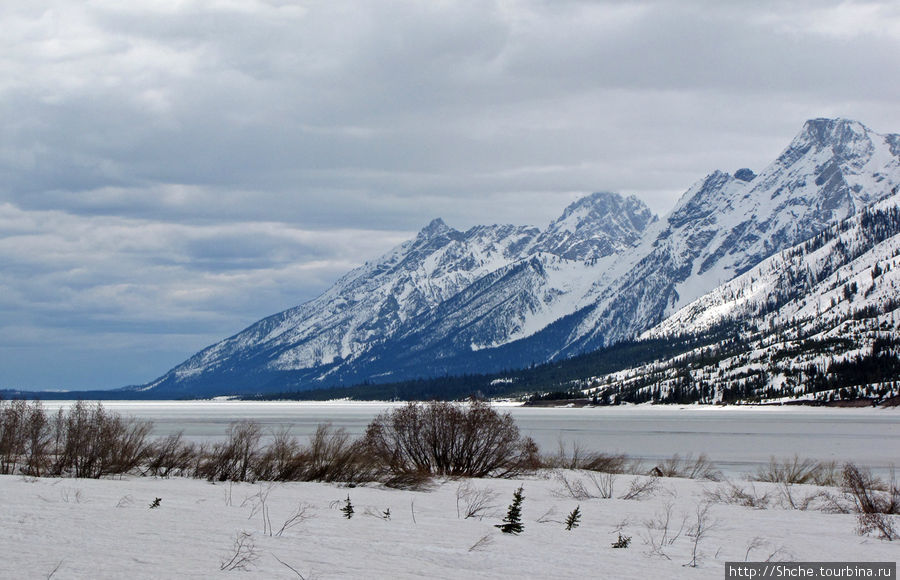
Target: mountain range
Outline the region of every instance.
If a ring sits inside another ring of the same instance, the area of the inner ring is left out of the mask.
[[[195,355],[139,390],[155,396],[175,397],[296,390],[514,369],[567,358],[645,335],[658,338],[746,319],[762,320],[776,310],[770,300],[783,277],[804,268],[782,256],[855,219],[896,206],[900,172],[900,135],[876,133],[858,122],[844,119],[816,119],[808,121],[786,149],[758,174],[748,169],[712,172],[687,190],[667,216],[658,219],[637,197],[597,192],[576,201],[545,229],[508,225],[479,226],[460,232],[437,219],[391,252],[346,274],[318,298],[266,318]],[[793,287],[793,298],[816,295],[820,311],[838,286],[838,278],[822,285],[841,268],[864,269],[875,257],[865,258],[881,241],[859,246],[841,259],[840,235],[834,234],[803,261],[813,284]],[[755,302],[744,299],[755,289]],[[809,303],[794,314],[809,312]]]

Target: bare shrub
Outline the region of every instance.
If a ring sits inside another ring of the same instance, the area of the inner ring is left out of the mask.
[[[720,481],[722,476],[721,472],[716,469],[714,465],[705,454],[700,454],[695,460],[690,453],[683,458],[678,454],[677,454],[659,464],[651,470],[651,475],[662,477],[670,477],[694,479],[704,479],[712,481]]]
[[[890,541],[900,538],[900,534],[895,527],[895,522],[893,516],[881,513],[863,513],[858,515],[858,522],[857,531],[859,535],[866,535],[874,532],[877,533],[879,538]]]
[[[423,472],[406,472],[394,473],[389,471],[379,475],[379,481],[387,487],[400,490],[415,491],[425,491],[431,489],[434,483],[430,474]]]
[[[811,483],[818,486],[829,487],[835,487],[840,486],[842,479],[842,473],[835,461],[819,462],[818,467],[812,475]]]
[[[260,484],[256,493],[245,498],[240,507],[243,507],[250,504],[251,510],[248,520],[254,517],[255,515],[260,514],[263,525],[263,533],[272,537],[273,531],[269,508],[267,503],[268,497],[276,484],[270,482],[265,485]]]
[[[627,468],[628,460],[627,456],[623,454],[610,454],[598,452],[588,454],[579,466],[580,469],[611,474],[620,474],[625,472]]]
[[[287,530],[293,527],[301,524],[307,520],[313,517],[313,516],[310,512],[312,508],[311,504],[301,503],[295,511],[285,521],[281,528],[275,534],[275,536],[280,536]]]
[[[745,562],[750,561],[750,555],[753,550],[764,549],[764,554],[767,550],[769,552],[764,561],[767,562],[774,562],[772,561],[785,562],[794,561],[794,556],[783,546],[777,546],[766,540],[758,536],[756,536],[748,543],[744,560]],[[759,561],[759,556],[754,559]]]
[[[665,550],[675,542],[682,534],[686,525],[688,516],[684,514],[680,519],[680,524],[675,523],[678,517],[674,517],[674,501],[668,501],[662,511],[656,513],[654,517],[644,521],[644,532],[641,537],[645,544],[649,546],[651,554],[670,559]],[[678,525],[678,530],[674,529]]]
[[[257,453],[253,462],[252,468],[254,473],[254,478],[267,481],[288,481],[297,479],[298,465],[296,458],[299,448],[296,438],[290,435],[290,426],[284,426],[272,432],[272,442]]]
[[[837,481],[834,462],[822,463],[809,458],[801,459],[796,455],[791,459],[779,461],[772,456],[768,465],[758,469],[754,478],[756,481],[793,484],[803,484],[832,485]]]
[[[581,501],[598,498],[607,499],[612,498],[616,475],[611,473],[595,473],[584,471],[579,473],[583,478],[569,477],[563,470],[555,471],[554,477],[560,484],[560,488],[555,491],[556,495],[567,497]]]
[[[199,475],[210,481],[248,481],[252,482],[256,479],[253,467],[259,452],[258,446],[262,433],[260,425],[253,421],[242,421],[229,425],[226,442],[215,444],[209,454],[204,457],[199,467]]]
[[[768,492],[760,494],[756,489],[755,486],[751,484],[749,491],[731,482],[725,482],[725,484],[718,486],[713,490],[707,490],[705,493],[707,500],[715,503],[734,504],[757,509],[766,509],[772,501]]]
[[[497,498],[499,494],[489,488],[478,488],[466,481],[458,485],[456,493],[457,516],[464,519],[475,518],[481,519],[492,512],[497,506],[494,502]]]
[[[410,403],[389,413],[382,413],[369,424],[365,437],[366,451],[393,473],[422,473],[441,476],[466,477],[511,476],[539,463],[536,456],[536,447],[530,439],[522,438],[510,414],[501,414],[483,402],[473,402],[466,406],[444,402],[433,402],[426,404]]]
[[[586,470],[608,473],[623,473],[628,462],[627,457],[623,454],[610,454],[599,452],[586,452],[580,443],[572,442],[571,451],[567,451],[566,445],[561,439],[558,444],[558,449],[556,454],[542,459],[542,466],[550,468]]]
[[[113,474],[122,474],[137,469],[145,459],[149,449],[147,438],[153,423],[122,417],[118,414],[106,411],[100,403],[91,406],[79,400],[68,412],[59,411],[54,422],[53,444],[55,448],[55,461],[50,471],[56,475],[70,473],[76,477],[97,478]]]
[[[712,530],[717,526],[718,522],[712,518],[709,512],[712,504],[708,502],[702,502],[696,507],[695,516],[692,524],[687,532],[687,536],[692,539],[692,557],[687,566],[694,567],[698,566],[699,547],[700,543],[708,534]]]
[[[584,501],[593,497],[586,487],[582,479],[570,478],[564,471],[560,470],[555,473],[554,477],[560,484],[560,489],[553,492],[560,497],[570,497],[575,500]]]
[[[198,451],[197,446],[183,441],[183,432],[178,432],[157,440],[150,445],[146,454],[145,473],[152,476],[161,477],[168,477],[172,475],[180,476],[190,474],[193,465]]]
[[[796,510],[805,511],[815,506],[829,506],[830,496],[825,492],[817,492],[806,494],[796,494],[794,484],[783,482],[778,484],[778,491],[781,501],[783,507]]]
[[[248,571],[259,558],[259,553],[256,547],[252,534],[245,531],[239,531],[235,536],[230,557],[227,557],[221,561],[220,570],[226,571],[241,570]]]
[[[657,476],[644,477],[638,476],[633,478],[629,484],[628,490],[619,498],[625,500],[639,500],[654,494],[657,490],[659,486],[659,480]]]
[[[843,480],[842,489],[847,496],[855,501],[857,511],[861,513],[874,513],[895,514],[900,513],[900,488],[892,474],[890,483],[886,484],[873,476],[870,471],[858,467],[851,463],[847,463],[843,469]]]
[[[29,404],[23,400],[16,400],[9,403],[0,400],[0,474],[13,474],[18,468],[23,474],[37,477],[45,473],[49,465],[49,449],[52,438],[51,425],[39,400]]]
[[[377,465],[366,455],[363,441],[352,441],[344,428],[333,429],[330,424],[320,424],[310,439],[309,447],[301,450],[297,458],[300,469],[300,479],[306,481],[315,481],[359,483],[375,479],[377,475]]]
[[[890,540],[899,538],[892,515],[900,513],[900,489],[892,472],[891,481],[887,485],[873,477],[869,471],[848,463],[843,468],[843,488],[844,495],[853,501],[858,517],[858,534],[863,535],[875,532],[883,539]]]

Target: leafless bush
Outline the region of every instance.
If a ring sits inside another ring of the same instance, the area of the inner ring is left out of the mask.
[[[675,542],[682,534],[687,522],[687,514],[682,515],[678,529],[674,528],[676,519],[673,515],[675,502],[671,501],[666,503],[662,511],[656,513],[653,518],[644,521],[644,532],[641,536],[644,543],[650,547],[650,552],[655,555],[670,559],[665,550]]]
[[[235,536],[230,557],[221,561],[220,570],[226,571],[241,570],[248,571],[259,558],[259,553],[256,547],[251,533],[244,531],[239,531]]]
[[[698,563],[699,550],[699,545],[703,539],[707,536],[710,531],[717,527],[718,522],[712,518],[709,512],[712,504],[708,502],[699,503],[696,508],[694,520],[687,532],[687,536],[692,539],[692,557],[690,562],[686,565],[692,567],[697,567]]]
[[[690,453],[683,458],[678,454],[677,454],[659,464],[651,470],[651,475],[662,477],[670,477],[694,479],[705,479],[711,481],[719,481],[722,477],[721,472],[716,469],[714,465],[705,454],[700,454],[695,460]]]
[[[853,464],[849,463],[844,466],[843,473],[843,488],[844,495],[853,501],[858,514],[858,533],[862,535],[876,532],[882,539],[891,540],[899,538],[892,515],[900,513],[900,489],[893,474],[889,483],[885,484],[873,477],[869,471],[859,468]]]
[[[299,479],[300,464],[297,460],[299,446],[295,438],[290,435],[290,429],[287,425],[273,432],[272,442],[258,453],[253,468],[256,478],[268,481],[289,481]]]
[[[795,488],[793,483],[780,482],[777,487],[782,506],[789,509],[805,511],[813,507],[820,507],[829,505],[830,498],[827,492],[818,491],[813,493],[803,494],[795,493]]]
[[[335,429],[326,423],[318,426],[315,434],[310,437],[310,444],[308,448],[301,450],[298,459],[301,466],[301,479],[307,481],[317,481],[357,483],[374,480],[377,475],[377,466],[367,454],[363,441],[352,441],[348,433],[342,428]]]
[[[267,502],[269,496],[275,484],[271,482],[264,485],[262,484],[258,485],[257,493],[251,495],[245,498],[240,507],[248,505],[252,508],[248,520],[254,517],[255,515],[260,514],[264,528],[263,533],[270,536],[274,535],[271,522],[270,513]]]
[[[659,482],[658,477],[654,476],[646,477],[638,476],[633,478],[629,484],[628,490],[619,498],[625,500],[639,500],[656,492],[659,486]]]
[[[255,481],[255,474],[253,468],[259,452],[258,446],[262,433],[260,425],[252,420],[230,424],[225,442],[215,444],[212,449],[203,459],[199,467],[199,475],[210,481]]]
[[[281,528],[275,534],[275,536],[280,536],[287,530],[293,527],[301,524],[307,520],[313,517],[310,512],[312,508],[311,504],[301,503],[291,516],[287,518]]]
[[[387,487],[400,490],[415,491],[425,491],[431,489],[434,484],[433,479],[429,473],[423,472],[409,472],[393,473],[388,471],[380,474],[377,479]]]
[[[774,562],[772,561],[785,562],[794,561],[794,556],[785,547],[773,545],[772,543],[758,536],[756,536],[749,542],[745,553],[745,557],[744,561],[750,561],[750,555],[752,551],[764,548],[764,552],[769,551],[768,555],[764,561],[767,562]],[[755,560],[760,560],[757,556]]]
[[[31,404],[21,400],[7,402],[0,400],[0,474],[13,474],[18,468],[26,475],[41,476],[47,468],[49,461],[48,452],[51,441],[51,433],[50,424],[41,404],[38,400]]]
[[[146,454],[145,473],[152,476],[162,477],[190,475],[198,452],[197,446],[183,441],[183,432],[178,432],[157,440],[150,445]]]
[[[119,414],[106,411],[101,404],[91,405],[79,401],[67,412],[59,411],[53,426],[54,432],[55,462],[51,471],[57,475],[72,473],[75,477],[98,478],[106,475],[127,473],[139,467],[146,457],[149,449],[147,437],[152,427],[150,422],[123,418]]]
[[[613,497],[614,490],[614,486],[616,479],[616,474],[607,472],[605,472],[598,475],[591,475],[590,478],[598,492],[601,499],[609,499]]]
[[[511,416],[507,413],[502,415],[485,403],[475,401],[467,406],[444,402],[432,402],[427,404],[410,403],[389,413],[380,414],[368,426],[365,438],[367,452],[393,473],[423,473],[442,476],[467,477],[510,476],[538,464],[536,445],[528,438],[522,438]]]
[[[542,465],[548,468],[573,469],[610,473],[624,473],[629,459],[623,454],[610,454],[599,452],[586,452],[580,443],[572,443],[571,451],[567,451],[565,444],[560,439],[556,455],[542,458]]]
[[[561,486],[555,493],[558,495],[582,501],[597,498],[608,499],[612,497],[616,475],[611,473],[595,473],[584,471],[579,473],[583,478],[569,477],[565,471],[560,470],[555,472],[554,476]]]
[[[835,485],[837,479],[834,462],[824,463],[808,458],[802,460],[796,455],[791,459],[779,461],[772,456],[768,465],[758,469],[754,479],[757,481],[778,483],[797,484]]]
[[[465,481],[457,486],[456,494],[457,516],[464,519],[475,518],[481,519],[498,506],[493,502],[497,499],[498,494],[489,488],[477,488],[469,482]]]
[[[731,482],[726,482],[722,485],[718,485],[714,490],[707,490],[705,493],[707,500],[715,503],[734,504],[759,509],[765,509],[770,506],[771,500],[769,493],[765,492],[761,494],[757,490],[755,486],[751,484],[749,491]]]
[[[858,515],[858,523],[857,532],[861,535],[865,535],[873,532],[877,533],[879,538],[891,541],[900,538],[900,534],[895,527],[894,517],[890,515],[881,513],[863,513]]]
[[[840,486],[842,479],[842,473],[835,461],[819,462],[818,467],[813,473],[811,483],[818,486],[829,487],[835,487]]]

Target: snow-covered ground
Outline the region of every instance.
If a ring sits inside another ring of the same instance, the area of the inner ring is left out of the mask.
[[[697,520],[697,510],[715,489],[725,489],[726,483],[661,478],[656,491],[641,500],[620,499],[636,476],[617,475],[612,499],[575,499],[565,493],[557,472],[546,471],[520,480],[443,480],[427,491],[398,491],[377,486],[349,488],[319,483],[252,484],[211,483],[188,479],[127,478],[110,480],[46,479],[0,476],[0,578],[201,578],[234,576],[244,578],[518,578],[723,578],[725,561],[897,561],[900,544],[857,535],[855,515],[788,509],[774,484],[751,484],[758,495],[769,492],[774,504],[765,510],[720,503],[712,504],[704,520],[709,532],[698,541],[698,567],[690,567],[694,543],[690,530]],[[457,499],[461,484],[497,494],[484,518],[463,518],[467,500]],[[493,526],[502,520],[514,492],[521,485],[524,490],[522,535],[505,535]],[[247,571],[221,571],[221,566],[235,555],[234,541],[242,532],[251,548]],[[582,514],[580,526],[568,532],[562,521],[578,505]],[[810,486],[792,486],[795,501],[823,489]],[[571,482],[579,479],[596,491],[584,472],[564,472]],[[620,533],[633,539],[625,550],[611,547]],[[341,509],[349,495],[356,514],[347,520]],[[662,542],[661,524],[669,509],[668,541]],[[279,530],[299,509],[304,516],[279,534]],[[390,520],[380,517],[389,508]],[[159,508],[149,507],[159,497]]]

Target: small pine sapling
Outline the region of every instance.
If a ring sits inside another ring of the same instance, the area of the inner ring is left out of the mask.
[[[576,507],[567,517],[565,523],[565,530],[570,531],[578,526],[581,518],[580,506],[576,506]]]
[[[612,548],[628,548],[632,538],[629,536],[624,536],[619,532],[617,542],[612,543]]]
[[[523,490],[521,486],[513,493],[513,500],[508,509],[507,515],[503,520],[502,524],[494,525],[504,533],[518,534],[522,532],[524,527],[521,521],[521,505],[524,499]]]
[[[354,513],[354,509],[351,502],[349,494],[345,501],[345,505],[341,508],[342,514],[343,512],[345,518],[351,519]]]

